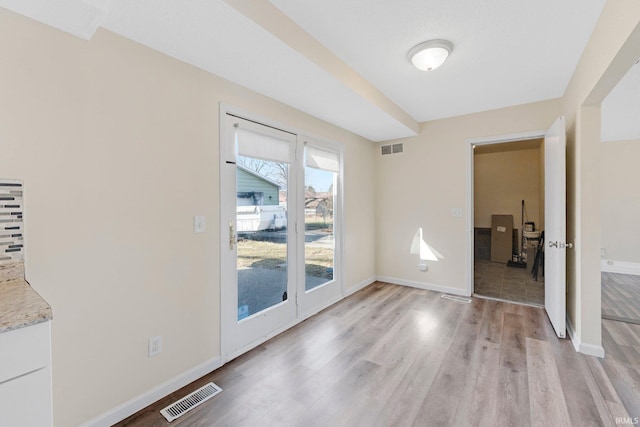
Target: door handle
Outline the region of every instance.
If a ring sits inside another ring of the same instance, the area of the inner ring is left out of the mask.
[[[229,224],[229,249],[232,250],[233,250],[236,242],[236,236],[234,232],[233,220],[232,222],[230,219]]]
[[[573,249],[573,245],[572,243],[568,243],[556,242],[550,241],[549,243],[549,247],[554,247],[562,249],[563,248]]]

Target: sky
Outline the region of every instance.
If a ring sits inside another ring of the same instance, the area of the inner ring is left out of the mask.
[[[328,171],[305,167],[305,187],[310,185],[314,188],[316,192],[325,192],[329,191],[329,188],[333,182],[333,173]]]

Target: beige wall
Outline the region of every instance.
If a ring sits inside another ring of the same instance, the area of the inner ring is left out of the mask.
[[[371,167],[376,145],[279,103],[100,29],[89,43],[0,9],[0,176],[25,180],[27,280],[53,307],[53,372],[55,425],[76,426],[196,366],[219,356],[220,327],[219,238],[218,114],[220,101],[345,144],[346,288],[374,277],[374,171]],[[162,334],[165,344],[161,355],[147,359],[147,338]],[[207,233],[192,233],[193,215],[207,215]]]
[[[478,154],[474,154],[474,217],[475,227],[491,228],[491,215],[496,214],[502,214],[513,215],[514,227],[521,231],[521,208],[522,200],[525,200],[525,221],[534,221],[537,228],[541,226],[540,215],[540,148],[534,149]]]
[[[600,103],[640,55],[640,33],[638,26],[640,19],[640,3],[634,0],[608,0],[562,100],[562,111],[567,120],[567,241],[575,243],[575,249],[567,251],[567,300],[568,318],[573,327],[578,342],[585,346],[584,350],[601,348],[600,236],[601,232],[600,207]]]
[[[640,159],[640,140],[618,141],[601,143],[601,175],[601,219],[602,223],[601,244],[606,252],[606,259],[617,261],[640,263],[640,185],[640,172],[638,168],[638,159]]]
[[[452,292],[465,293],[468,280],[465,267],[467,252],[466,219],[469,214],[466,210],[468,165],[470,161],[467,139],[477,138],[547,129],[560,112],[560,101],[552,100],[435,121],[421,124],[421,135],[404,140],[404,153],[400,154],[376,157],[377,181],[376,235],[377,239],[376,263],[378,276],[400,282],[418,285],[436,285]],[[408,254],[412,239],[419,227],[423,228],[425,241],[445,257],[437,262],[427,261],[429,270],[423,273],[417,269],[418,256]],[[452,208],[463,208],[463,217],[452,217]]]

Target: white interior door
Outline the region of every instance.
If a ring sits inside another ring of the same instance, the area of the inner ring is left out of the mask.
[[[294,324],[297,318],[296,295],[296,254],[298,241],[295,230],[297,198],[295,170],[296,135],[251,122],[227,114],[225,118],[221,155],[221,288],[222,356],[224,361],[230,360]]]
[[[545,308],[549,318],[558,337],[564,338],[566,334],[566,186],[566,133],[564,117],[558,117],[545,135],[544,143],[545,169],[545,243]]]

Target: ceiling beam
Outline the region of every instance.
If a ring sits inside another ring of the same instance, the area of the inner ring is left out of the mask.
[[[415,134],[419,134],[419,123],[407,113],[358,73],[350,67],[336,55],[319,42],[282,12],[268,1],[264,0],[253,1],[239,0],[223,0],[228,4],[242,14],[269,32],[303,56],[317,65],[354,92],[370,103],[376,106],[402,124]]]

